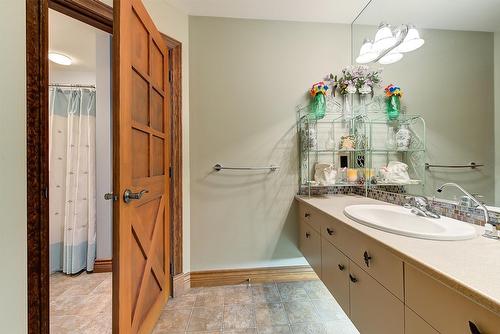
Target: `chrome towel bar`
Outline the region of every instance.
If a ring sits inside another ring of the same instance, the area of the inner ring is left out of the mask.
[[[234,167],[222,166],[221,164],[217,164],[213,166],[213,169],[218,172],[218,171],[225,170],[239,170],[246,171],[265,170],[269,170],[273,172],[277,170],[279,170],[280,166],[275,165],[259,167]]]
[[[485,165],[483,164],[478,164],[474,162],[469,163],[471,164],[465,165],[442,165],[425,163],[425,169],[436,168],[466,168],[475,169],[479,167],[483,167]]]

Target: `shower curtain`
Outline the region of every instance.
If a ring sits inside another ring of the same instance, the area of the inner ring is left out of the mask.
[[[49,92],[49,176],[50,202],[49,206],[50,262],[51,272],[62,271],[67,274],[74,274],[83,270],[92,271],[94,266],[96,250],[96,198],[95,175],[95,135],[96,93],[94,88],[69,87],[67,88],[51,86]]]

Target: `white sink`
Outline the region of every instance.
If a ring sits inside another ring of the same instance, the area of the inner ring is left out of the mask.
[[[400,206],[384,205],[378,205],[355,205],[347,206],[344,210],[344,214],[348,217],[364,225],[369,226],[384,231],[405,236],[424,239],[437,240],[464,240],[474,238],[477,233],[475,228],[470,224],[446,217],[442,217],[438,219],[418,216],[410,212],[410,210]]]

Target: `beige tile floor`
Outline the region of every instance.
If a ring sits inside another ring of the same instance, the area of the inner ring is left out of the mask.
[[[279,283],[242,285],[191,289],[187,294],[170,300],[165,307],[155,328],[153,334],[196,333],[214,334],[227,333],[280,334],[284,333],[305,334],[359,334],[330,293],[320,281],[302,281]],[[111,333],[111,274],[83,274],[77,277],[70,277],[60,274],[51,275],[50,285],[51,289],[51,334],[104,334]]]

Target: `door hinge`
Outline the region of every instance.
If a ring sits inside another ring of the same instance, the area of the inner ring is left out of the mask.
[[[174,272],[174,266],[172,262],[170,264],[170,274],[173,278]]]
[[[173,176],[173,169],[171,165],[169,168],[169,177],[172,178]]]
[[[170,69],[168,75],[169,78],[169,82],[172,82],[173,80],[173,73]]]
[[[44,199],[48,199],[49,193],[48,187],[44,187],[43,192],[43,196],[46,198]]]

